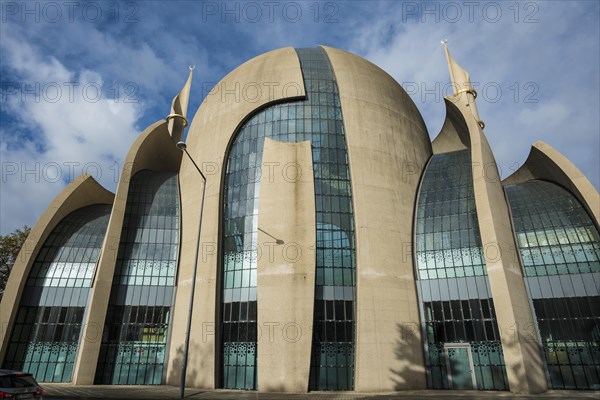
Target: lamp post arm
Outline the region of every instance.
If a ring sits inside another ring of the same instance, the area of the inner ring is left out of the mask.
[[[191,161],[200,174],[203,179],[204,182],[206,182],[206,178],[205,176],[199,167],[189,153],[185,147],[183,150]]]

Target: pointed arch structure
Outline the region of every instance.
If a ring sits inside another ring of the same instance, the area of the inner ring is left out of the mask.
[[[208,390],[220,388],[299,393],[314,390],[388,392],[410,389],[471,389],[539,393],[548,389],[600,389],[599,366],[580,355],[597,354],[600,266],[600,197],[588,179],[560,153],[542,142],[535,143],[525,164],[503,181],[483,128],[468,73],[445,50],[455,94],[445,98],[446,120],[432,143],[421,115],[408,94],[390,75],[361,57],[327,46],[307,49],[281,48],[251,59],[225,76],[201,103],[185,136],[192,72],[165,118],[151,125],[137,137],[126,156],[114,196],[89,176],[78,177],[53,201],[34,226],[14,266],[0,306],[0,357],[3,367],[31,370],[39,380],[71,382],[75,385],[110,384],[179,384],[183,375],[188,386]],[[554,330],[558,318],[579,328],[560,338]],[[83,277],[67,275],[65,265],[87,271]],[[67,325],[69,340],[62,340]]]
[[[8,349],[12,346],[12,351],[25,355],[16,343],[17,337],[11,342],[11,335],[23,336],[23,340],[32,340],[24,331],[21,335],[13,331],[22,323],[16,320],[21,304],[27,303],[32,309],[30,313],[34,317],[37,304],[50,306],[54,303],[64,306],[68,306],[67,297],[72,295],[71,291],[65,289],[59,293],[52,293],[54,299],[50,304],[39,303],[41,294],[37,293],[49,285],[61,287],[73,287],[70,281],[50,283],[48,277],[38,284],[28,279],[36,262],[41,265],[36,268],[38,276],[43,277],[43,268],[57,270],[53,275],[57,277],[71,275],[69,271],[60,269],[59,264],[63,263],[66,259],[59,254],[64,250],[59,247],[59,252],[53,256],[49,255],[49,249],[45,250],[46,255],[39,256],[42,250],[55,229],[72,214],[79,212],[81,221],[85,220],[87,215],[96,217],[97,213],[90,211],[90,207],[104,205],[112,205],[115,196],[103,187],[89,174],[83,174],[72,181],[50,204],[33,227],[12,268],[0,306],[0,320],[3,328],[0,333],[0,359],[4,359],[5,365],[10,359],[15,361],[15,366],[19,366],[16,355],[7,354]],[[48,379],[62,381],[71,381],[70,373],[64,374],[56,372],[59,376],[55,378],[53,370],[48,372]],[[83,261],[79,255],[68,256],[71,263]],[[29,299],[24,299],[23,295],[26,290],[26,286],[33,288],[28,292]],[[80,306],[85,306],[87,302],[87,292],[81,300]],[[55,240],[55,246],[59,244],[64,247],[67,243]],[[79,338],[72,340],[76,349]],[[90,277],[94,275],[96,268],[92,268]],[[73,324],[82,324],[80,319]],[[95,264],[96,259],[87,261]],[[24,323],[30,324],[32,322],[23,320]],[[29,342],[23,342],[23,346],[28,345]],[[77,229],[81,229],[83,225],[78,225]],[[94,241],[102,240],[101,236]],[[84,287],[90,286],[84,283]],[[50,342],[54,339],[46,339]]]

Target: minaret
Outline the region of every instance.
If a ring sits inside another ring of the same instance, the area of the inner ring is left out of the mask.
[[[174,142],[176,143],[182,140],[183,132],[184,128],[188,125],[188,121],[186,117],[189,99],[192,77],[195,66],[190,66],[188,79],[179,93],[173,99],[170,113],[166,118],[168,125],[169,134],[170,134]]]
[[[459,101],[466,105],[470,109],[471,113],[482,129],[486,126],[479,116],[475,100],[477,96],[477,92],[473,89],[468,72],[458,65],[449,52],[446,39],[441,42],[443,43],[445,49],[445,53],[448,65],[451,80],[454,91],[454,101]]]

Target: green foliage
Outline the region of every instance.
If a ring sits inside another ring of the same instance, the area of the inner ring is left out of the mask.
[[[25,225],[22,229],[17,229],[13,232],[7,235],[0,235],[0,299],[2,295],[11,270],[16,260],[20,250],[30,232],[30,228]]]

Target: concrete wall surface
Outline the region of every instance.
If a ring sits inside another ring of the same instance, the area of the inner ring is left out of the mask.
[[[425,164],[432,153],[429,137],[421,116],[411,99],[395,80],[379,68],[361,57],[329,47],[323,47],[330,59],[338,85],[348,152],[353,198],[356,238],[356,272],[357,276],[355,390],[365,392],[425,388],[425,370],[412,251],[413,214],[419,180]]]
[[[187,137],[188,151],[207,178],[202,227],[200,236],[201,248],[199,257],[191,335],[187,382],[189,386],[200,388],[216,388],[218,380],[218,370],[214,368],[218,363],[218,323],[217,319],[220,296],[219,252],[222,192],[228,149],[241,125],[253,114],[265,106],[277,102],[301,98],[306,96],[299,61],[294,48],[283,48],[259,56],[243,64],[230,73],[218,83],[199,108],[190,126]],[[182,160],[180,175],[182,218],[181,250],[173,321],[186,321],[190,298],[191,280],[197,241],[199,213],[201,206],[201,176],[187,157]],[[180,382],[186,323],[178,323],[173,325],[166,383],[176,385]]]
[[[600,222],[600,195],[586,176],[569,160],[551,146],[541,141],[537,141],[532,145],[530,153],[524,164],[510,176],[504,179],[502,183],[506,185],[520,183],[534,179],[538,179],[550,181],[558,184],[570,191],[580,202],[595,221],[597,227]]]
[[[276,166],[294,165],[294,168],[273,168],[273,173],[262,177],[260,184],[260,195],[258,221],[258,244],[261,251],[257,264],[258,326],[259,330],[257,363],[258,387],[261,392],[307,392],[310,368],[315,285],[316,258],[315,254],[316,238],[315,199],[311,146],[309,142],[285,143],[266,138],[263,153],[263,163]]]
[[[540,351],[541,346],[532,328],[535,322],[529,303],[518,252],[512,228],[508,206],[501,183],[497,165],[488,142],[480,126],[468,107],[473,98],[467,99],[463,95],[463,99],[449,98],[460,110],[466,122],[470,137],[473,184],[480,233],[484,252],[489,283],[494,302],[496,315],[503,351],[510,391],[520,393],[539,393],[547,390],[547,385],[543,361]]]

